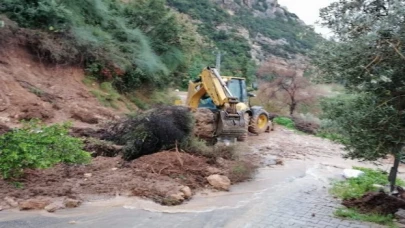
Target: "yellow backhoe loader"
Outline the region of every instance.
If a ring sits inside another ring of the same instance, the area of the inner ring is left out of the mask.
[[[188,91],[186,105],[195,110],[204,108],[211,110],[214,114],[214,131],[213,136],[221,139],[245,141],[249,132],[255,134],[259,134],[270,130],[271,126],[269,115],[262,107],[256,106],[250,107],[249,97],[256,96],[247,92],[246,82],[244,78],[235,77],[221,76],[215,68],[208,67],[202,71],[199,77],[196,81],[190,81]]]

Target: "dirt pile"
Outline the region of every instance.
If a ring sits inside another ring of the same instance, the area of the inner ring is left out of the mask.
[[[384,215],[393,215],[400,209],[405,209],[405,200],[394,196],[389,195],[383,192],[370,192],[365,194],[365,195],[358,199],[353,199],[345,200],[341,203],[345,206],[349,208],[354,208],[358,210],[363,213],[368,213]]]
[[[195,120],[194,135],[201,139],[208,141],[211,141],[215,132],[215,120],[214,113],[208,109],[202,108],[196,109],[198,110],[193,111],[193,116]]]
[[[173,151],[166,151],[145,156],[131,162],[127,162],[118,157],[111,158],[105,157],[96,157],[89,166],[71,166],[61,165],[45,170],[27,170],[24,178],[17,183],[0,180],[0,199],[11,198],[19,203],[30,200],[47,198],[52,202],[60,202],[65,198],[69,198],[84,201],[94,199],[113,197],[117,195],[128,196],[138,196],[148,198],[165,205],[173,205],[178,204],[189,198],[190,193],[209,186],[206,177],[215,174],[228,175],[233,184],[242,181],[232,174],[239,162],[220,159],[219,163],[213,162],[206,158]],[[6,209],[11,207],[6,201],[0,200],[0,207]]]

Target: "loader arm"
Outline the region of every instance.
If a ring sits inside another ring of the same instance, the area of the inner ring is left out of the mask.
[[[189,86],[188,91],[187,105],[194,109],[198,108],[200,100],[207,94],[212,100],[216,107],[221,110],[225,108],[229,108],[234,104],[238,104],[238,99],[232,96],[231,92],[230,92],[225,83],[215,68],[205,68],[200,75],[200,79],[196,82],[190,82]],[[236,109],[232,112],[235,113]]]
[[[195,110],[198,108],[202,99],[211,98],[214,105],[215,105],[214,112],[216,116],[215,136],[219,138],[235,139],[246,133],[245,126],[245,121],[241,112],[238,112],[236,106],[239,102],[238,98],[234,97],[228,88],[224,81],[215,68],[206,68],[201,72],[199,80],[190,83],[188,88],[187,105],[191,108]]]

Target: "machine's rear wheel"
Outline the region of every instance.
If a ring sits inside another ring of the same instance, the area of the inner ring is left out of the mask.
[[[249,132],[253,133],[254,134],[260,134],[266,132],[267,128],[268,130],[269,122],[269,118],[267,114],[264,110],[263,110],[253,115],[253,116],[250,120],[249,128]]]
[[[237,140],[238,141],[242,142],[247,141],[248,135],[249,126],[250,122],[250,117],[248,113],[245,113],[244,116],[245,123],[246,133],[243,135],[238,137]]]

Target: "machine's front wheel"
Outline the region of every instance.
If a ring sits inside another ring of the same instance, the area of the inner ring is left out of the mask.
[[[249,127],[249,132],[253,133],[254,134],[260,134],[266,132],[267,128],[268,130],[269,122],[269,118],[267,114],[263,109],[251,117]]]

